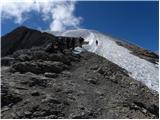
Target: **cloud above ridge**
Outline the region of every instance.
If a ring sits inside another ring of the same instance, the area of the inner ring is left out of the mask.
[[[79,28],[80,23],[82,18],[80,17],[76,17],[74,14],[76,1],[64,1],[58,0],[60,1],[52,0],[45,0],[45,2],[42,0],[23,0],[23,3],[22,0],[5,0],[1,2],[1,12],[2,20],[9,19],[14,19],[14,22],[17,24],[21,24],[25,21],[29,19],[27,16],[32,12],[36,12],[40,13],[41,17],[41,18],[44,22],[48,21],[52,21],[49,24],[49,30],[54,31],[63,31],[69,28]]]

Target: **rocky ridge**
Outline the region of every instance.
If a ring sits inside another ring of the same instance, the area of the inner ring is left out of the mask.
[[[117,65],[108,60],[97,55],[89,52],[83,52],[79,54],[75,54],[70,50],[66,50],[64,55],[59,51],[56,53],[49,53],[45,51],[44,47],[41,46],[33,47],[22,49],[16,49],[10,54],[3,56],[1,60],[1,95],[2,99],[1,108],[1,118],[30,118],[53,119],[67,118],[71,119],[106,118],[138,118],[136,119],[145,118],[159,118],[159,93],[154,93],[147,87],[143,84],[128,76],[128,72]]]

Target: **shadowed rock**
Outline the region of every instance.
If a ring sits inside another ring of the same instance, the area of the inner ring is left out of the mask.
[[[1,100],[1,104],[2,108],[4,106],[9,106],[7,105],[12,104],[13,105],[22,100],[23,99],[19,96],[21,95],[19,95],[12,90],[9,89],[7,85],[3,84],[1,86],[1,98],[2,96]]]
[[[31,72],[37,74],[39,74],[47,72],[59,73],[66,69],[68,69],[68,67],[62,63],[60,62],[53,62],[49,61],[45,61],[43,62],[21,62],[17,63],[12,66],[13,71],[16,71],[22,73]]]
[[[21,27],[20,27],[16,29],[4,36],[2,36],[1,43],[2,57],[13,53],[15,51],[21,49],[30,48],[34,46],[40,46],[46,43],[46,41],[47,43],[50,37],[49,34],[45,33],[41,33],[40,31],[34,30],[23,26]],[[55,38],[52,34],[52,39],[56,39]]]

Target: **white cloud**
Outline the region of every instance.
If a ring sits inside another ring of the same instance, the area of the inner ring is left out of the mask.
[[[0,6],[1,4],[2,20],[9,19],[13,19],[14,17],[14,22],[18,24],[22,24],[25,20],[30,19],[26,17],[31,11],[37,12],[41,14],[41,18],[44,22],[48,20],[51,21],[49,27],[50,30],[55,31],[63,31],[69,28],[78,28],[80,24],[81,18],[82,17],[77,17],[74,15],[75,7],[75,1],[64,1],[58,0],[60,1],[52,0],[45,0],[45,2],[41,0],[23,0],[23,3],[22,0],[2,0]]]

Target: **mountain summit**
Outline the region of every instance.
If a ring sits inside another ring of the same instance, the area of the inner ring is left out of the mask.
[[[22,26],[1,37],[1,52],[2,56],[1,61],[2,84],[1,86],[2,106],[1,113],[2,118],[39,118],[43,119],[70,118],[80,119],[95,118],[103,119],[106,118],[122,118],[159,118],[159,94],[158,90],[159,86],[158,69],[158,64],[159,56],[152,52],[132,44],[114,38],[96,31],[84,29],[74,30],[69,30],[58,34],[58,36],[53,32],[42,32]],[[54,51],[48,52],[48,45],[51,43],[55,47]],[[81,36],[84,40],[82,47],[79,42]]]

